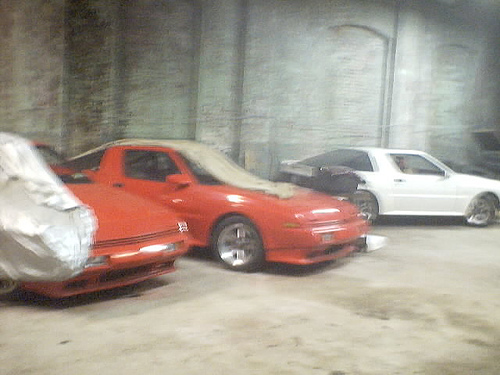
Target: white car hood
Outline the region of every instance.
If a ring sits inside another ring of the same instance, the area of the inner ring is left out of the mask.
[[[65,186],[49,168],[29,141],[10,133],[0,133],[0,278],[8,278],[19,281],[56,281],[71,278],[82,271],[87,260],[97,225],[92,210],[81,203]]]
[[[500,193],[500,181],[478,176],[471,175],[465,174],[455,173],[450,176],[456,181],[457,185],[463,188],[475,189],[490,190],[494,192]]]

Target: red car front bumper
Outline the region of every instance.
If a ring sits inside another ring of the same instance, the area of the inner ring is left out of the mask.
[[[290,229],[286,237],[286,241],[283,241],[284,246],[280,246],[273,249],[267,249],[266,254],[266,260],[270,262],[276,262],[300,265],[305,265],[334,260],[347,256],[355,251],[362,251],[366,249],[366,238],[369,228],[369,224],[363,220],[340,225],[328,225],[309,228],[304,228]]]
[[[174,263],[176,259],[186,253],[188,249],[188,243],[185,241],[179,243],[178,248],[172,252],[140,253],[141,252],[122,253],[109,256],[107,265],[86,268],[81,275],[65,281],[57,282],[23,282],[20,287],[23,289],[35,292],[53,298],[60,298],[80,294],[115,288],[136,283],[171,272],[175,270]]]

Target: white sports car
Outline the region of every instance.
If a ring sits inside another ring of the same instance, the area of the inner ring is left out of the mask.
[[[334,150],[290,164],[286,163],[282,165],[282,172],[303,175],[308,166],[314,169],[335,166],[343,166],[353,169],[363,180],[351,198],[372,222],[380,215],[460,216],[464,217],[468,225],[485,226],[495,221],[497,211],[500,207],[500,181],[481,177],[457,173],[441,162],[427,153],[413,150],[389,149],[370,147],[359,147]]]

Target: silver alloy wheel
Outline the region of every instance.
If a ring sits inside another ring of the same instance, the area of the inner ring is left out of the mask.
[[[366,191],[357,191],[352,195],[351,202],[357,206],[359,210],[364,216],[367,221],[373,222],[377,219],[379,211],[378,203],[375,197],[370,192]]]
[[[222,261],[231,267],[243,267],[251,263],[255,258],[260,256],[262,247],[260,237],[253,227],[243,222],[238,222],[225,226],[220,232],[217,239],[217,250]]]
[[[483,196],[484,197],[478,197],[472,200],[467,211],[466,218],[467,224],[475,226],[486,226],[494,220],[496,211],[494,203],[488,198]]]
[[[11,293],[13,291],[18,287],[19,283],[16,281],[9,279],[0,279],[0,295],[5,294]]]

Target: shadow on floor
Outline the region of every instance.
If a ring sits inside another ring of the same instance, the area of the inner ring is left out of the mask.
[[[306,277],[312,275],[322,273],[334,269],[338,268],[345,264],[345,262],[348,262],[350,257],[356,256],[362,253],[355,253],[346,258],[309,265],[296,265],[276,263],[271,263],[267,264],[263,272],[270,275],[274,275],[294,277]]]
[[[341,266],[345,259],[341,259],[336,261],[329,261],[317,264],[309,265],[296,265],[276,263],[267,263],[262,270],[250,273],[263,273],[271,275],[290,276],[296,277],[299,276],[306,276],[323,272]],[[221,269],[225,269],[223,265],[214,260],[209,248],[194,248],[190,252],[184,256],[202,262],[207,266]],[[351,255],[356,257],[356,254]]]
[[[155,278],[154,279],[146,280],[137,284],[130,285],[107,290],[100,291],[63,298],[51,298],[29,291],[19,289],[10,294],[6,295],[0,296],[0,305],[5,304],[12,306],[16,305],[31,306],[52,309],[64,309],[113,300],[127,298],[134,298],[139,297],[144,293],[153,289],[164,287],[169,284],[164,278]]]
[[[464,219],[461,217],[451,217],[429,216],[382,216],[384,217],[379,217],[373,225],[376,226],[442,226],[465,226]]]

